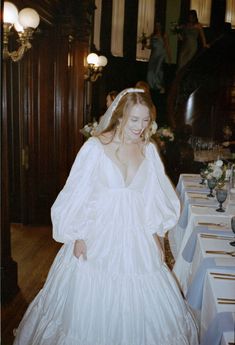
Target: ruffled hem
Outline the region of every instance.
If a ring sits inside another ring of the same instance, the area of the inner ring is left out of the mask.
[[[163,265],[159,271],[131,277],[110,276],[95,272],[88,274],[86,269],[80,274],[75,274],[70,264],[70,270],[67,275],[61,273],[62,280],[58,274],[51,274],[44,288],[30,305],[20,325],[14,345],[157,345],[197,345],[197,330],[193,318],[187,305],[183,300],[173,278],[167,268]]]
[[[184,332],[182,333],[178,332],[174,333],[170,330],[168,334],[164,337],[156,337],[150,341],[144,339],[140,341],[140,335],[138,332],[131,338],[135,339],[131,341],[127,340],[107,339],[101,339],[99,340],[95,339],[87,340],[87,337],[82,338],[78,336],[74,337],[71,331],[65,331],[63,327],[59,326],[56,322],[50,321],[45,318],[41,320],[41,323],[39,324],[41,331],[36,333],[31,337],[28,331],[19,339],[17,334],[20,334],[20,329],[15,332],[16,337],[15,341],[13,345],[198,345],[199,343],[198,339],[198,335],[195,329],[190,313],[185,315],[184,324]],[[44,326],[41,325],[43,321]]]

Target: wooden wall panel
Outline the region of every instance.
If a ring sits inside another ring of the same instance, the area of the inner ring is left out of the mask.
[[[69,24],[69,19],[66,15],[64,22],[60,16],[60,23],[55,27],[48,27],[35,37],[32,48],[17,65],[17,69],[13,63],[7,62],[12,82],[9,86],[8,94],[10,99],[9,104],[12,104],[9,129],[10,133],[11,163],[11,171],[12,186],[11,190],[12,221],[27,224],[50,224],[50,208],[57,194],[64,184],[75,157],[84,139],[78,130],[83,126],[84,59],[88,49],[88,41],[79,41],[74,33],[74,29]],[[23,163],[25,155],[28,162]]]
[[[19,9],[29,6],[38,10],[41,17],[40,30],[34,36],[32,47],[25,55],[21,61],[14,63],[9,60],[4,62],[3,84],[4,114],[3,121],[4,133],[3,148],[4,176],[1,182],[4,189],[2,196],[2,255],[3,289],[6,294],[3,299],[7,300],[13,291],[17,291],[17,266],[11,259],[10,236],[10,222],[17,222],[27,224],[50,224],[50,209],[55,198],[65,182],[74,159],[84,139],[79,131],[83,124],[84,74],[84,58],[88,51],[89,37],[91,23],[87,21],[88,12],[93,8],[90,0],[83,0],[78,2],[74,0],[58,0],[51,2],[44,0],[39,3],[37,1],[15,0],[14,2]],[[68,66],[68,53],[70,53],[72,64]]]

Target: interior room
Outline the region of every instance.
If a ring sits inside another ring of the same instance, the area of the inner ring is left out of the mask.
[[[29,305],[44,285],[51,265],[62,244],[53,239],[52,232],[51,207],[65,184],[78,152],[93,134],[104,116],[122,90],[136,88],[148,94],[156,109],[156,126],[152,128],[151,140],[154,144],[160,157],[166,174],[179,199],[181,210],[179,221],[172,231],[167,232],[163,242],[166,263],[191,309],[199,328],[199,345],[215,344],[222,345],[235,345],[234,325],[235,321],[235,251],[231,242],[234,238],[235,225],[235,4],[232,0],[13,0],[2,3],[2,114],[1,237],[1,288],[2,312],[1,345],[12,345],[17,328]],[[197,19],[193,23],[189,17],[196,13]],[[187,37],[187,28],[191,36]]]

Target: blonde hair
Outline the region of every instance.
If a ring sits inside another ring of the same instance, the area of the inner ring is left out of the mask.
[[[118,129],[120,138],[123,143],[124,139],[124,128],[126,124],[131,110],[133,106],[140,104],[146,106],[149,110],[150,119],[148,125],[145,129],[142,134],[142,138],[145,143],[147,143],[150,141],[151,133],[151,126],[156,117],[156,109],[152,101],[151,97],[148,93],[140,92],[132,92],[124,95],[120,100],[113,112],[108,126],[101,132],[96,136],[102,136],[102,134],[110,132],[113,134],[110,142],[112,141]]]

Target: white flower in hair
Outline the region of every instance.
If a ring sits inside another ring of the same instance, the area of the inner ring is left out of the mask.
[[[157,123],[154,121],[153,120],[150,126],[150,135],[154,135],[157,131],[158,127]]]

